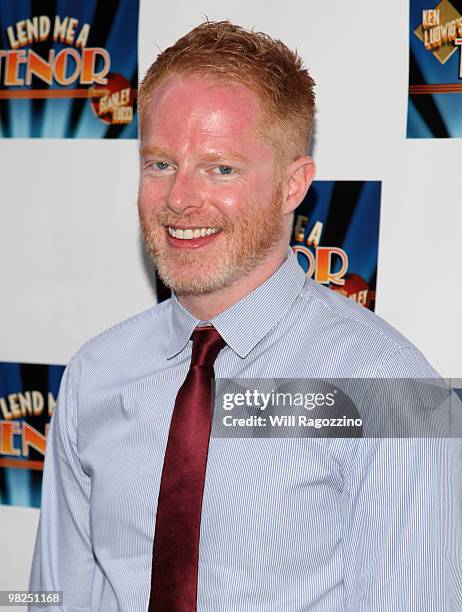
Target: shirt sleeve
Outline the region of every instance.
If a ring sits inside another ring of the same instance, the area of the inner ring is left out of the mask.
[[[345,576],[345,610],[349,612],[415,611],[424,612],[438,610],[453,612],[462,609],[462,442],[460,437],[427,436],[413,437],[410,429],[409,435],[400,437],[383,436],[358,440],[356,457],[346,480],[343,549]],[[410,349],[402,349],[390,358],[377,375],[392,379],[410,375],[430,378],[432,372],[421,364],[421,356]],[[373,404],[381,398],[368,398]],[[387,409],[382,397],[382,409]]]
[[[75,403],[75,388],[73,388],[73,361],[66,368],[62,379],[56,407],[52,417],[47,442],[42,489],[42,504],[37,536],[33,558],[29,590],[63,591],[64,609],[68,612],[90,610],[92,583],[96,562],[92,551],[90,521],[90,479],[80,464],[77,446],[77,419]],[[29,610],[44,610],[44,607],[31,606]],[[59,608],[50,606],[50,612],[55,612]]]

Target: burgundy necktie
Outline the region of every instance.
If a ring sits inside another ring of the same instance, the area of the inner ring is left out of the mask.
[[[201,512],[212,415],[212,401],[211,382],[214,374],[213,365],[220,350],[225,346],[225,342],[213,327],[197,327],[192,334],[192,356],[189,372],[177,395],[171,421],[159,494],[153,552],[152,575],[149,612],[196,612],[199,542]]]

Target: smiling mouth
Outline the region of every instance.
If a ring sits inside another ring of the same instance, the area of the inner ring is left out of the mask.
[[[170,236],[177,239],[186,240],[190,240],[208,236],[212,235],[218,232],[220,230],[217,228],[206,227],[188,228],[185,229],[175,228],[171,226],[167,226],[167,230]]]

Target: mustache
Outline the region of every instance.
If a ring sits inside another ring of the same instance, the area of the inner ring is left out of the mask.
[[[157,211],[149,218],[149,222],[154,222],[163,226],[173,226],[180,225],[186,227],[215,227],[221,229],[225,229],[231,225],[228,219],[222,214],[217,211],[217,214],[185,214],[181,213],[179,214],[165,209]]]

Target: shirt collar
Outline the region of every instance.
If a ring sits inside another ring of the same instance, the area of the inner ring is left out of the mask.
[[[220,314],[213,318],[210,322],[219,332],[226,343],[234,352],[242,358],[246,357],[250,352],[284,314],[289,308],[304,286],[306,278],[305,272],[298,263],[296,255],[289,248],[287,257],[277,271],[252,292]],[[173,294],[172,305],[172,323],[169,350],[167,358],[171,358],[183,350],[188,342],[194,329],[201,322],[180,304],[177,298]]]

